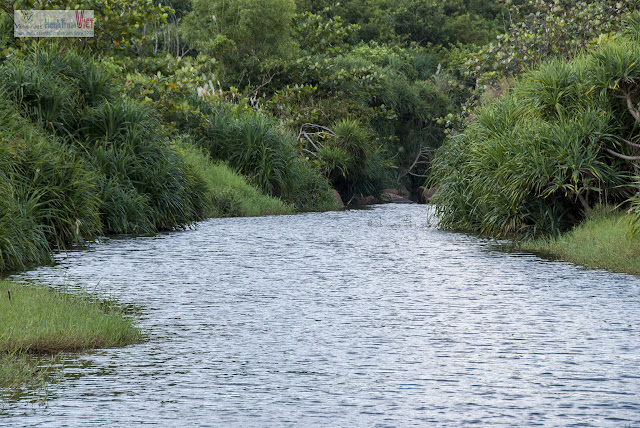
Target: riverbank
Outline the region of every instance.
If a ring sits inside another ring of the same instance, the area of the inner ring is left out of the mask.
[[[195,131],[210,122],[196,120],[190,129],[184,116],[179,118],[187,128],[180,131],[162,121],[160,113],[148,102],[125,98],[118,92],[117,77],[100,62],[76,52],[53,49],[40,50],[36,56],[17,56],[0,63],[0,229],[0,274],[50,262],[52,251],[91,240],[105,234],[149,234],[161,231],[185,229],[208,217],[252,216],[335,209],[329,181],[296,154],[294,143],[275,121],[261,120],[260,114],[244,112],[254,120],[219,120],[220,129],[196,138]],[[221,135],[227,135],[227,153],[211,152]],[[249,161],[254,168],[243,168],[239,159]],[[92,90],[77,90],[92,81]],[[255,143],[238,151],[243,141]],[[260,162],[254,157],[255,153],[263,153]]]
[[[0,360],[2,368],[0,372],[0,387],[4,388],[37,383],[48,376],[55,364],[46,364],[43,368],[33,356],[38,355],[55,355],[62,351],[76,351],[94,348],[119,347],[139,342],[143,339],[143,334],[121,306],[109,300],[98,299],[86,294],[73,294],[55,291],[45,287],[0,280]]]
[[[617,272],[623,272],[633,274],[640,274],[640,240],[631,236],[633,227],[628,215],[620,212],[609,210],[600,210],[569,232],[556,238],[544,238],[520,242],[515,245],[517,249],[532,252],[548,257],[559,259],[593,268],[599,268]]]

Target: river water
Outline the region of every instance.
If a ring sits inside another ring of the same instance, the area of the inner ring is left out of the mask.
[[[347,427],[470,426],[585,426],[640,427],[640,277],[579,268],[566,263],[546,261],[532,255],[500,252],[490,240],[438,230],[429,222],[429,207],[422,205],[384,205],[365,210],[254,218],[213,219],[200,223],[197,229],[145,237],[113,238],[58,257],[56,266],[42,267],[17,276],[57,286],[67,284],[105,293],[123,302],[142,307],[137,319],[150,336],[148,342],[119,349],[98,350],[68,357],[61,380],[49,386],[44,404],[25,397],[0,401],[0,426],[202,426],[247,427],[315,426]]]

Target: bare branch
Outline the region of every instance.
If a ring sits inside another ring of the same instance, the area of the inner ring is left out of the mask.
[[[254,97],[256,97],[257,98],[259,90],[264,87],[271,83],[274,77],[282,73],[282,71],[274,71],[269,77],[267,81],[266,82],[263,78],[263,83],[257,87],[254,91]]]
[[[629,156],[618,153],[608,148],[605,148],[606,151],[614,156],[619,157],[617,158],[623,159],[629,161],[636,161],[640,160],[640,156]]]
[[[417,155],[410,167],[406,169],[403,175],[404,176],[408,174],[419,177],[424,177],[421,175],[415,174],[411,172],[417,165],[422,164],[428,164],[429,161],[420,160],[422,156],[435,151],[436,150],[421,146],[417,153]]]
[[[638,148],[640,148],[640,144],[635,143],[631,141],[627,140],[623,138],[619,138],[626,143],[631,147]],[[639,137],[635,137],[634,140],[637,140],[638,138]]]
[[[300,136],[304,137],[315,149],[316,151],[320,151],[318,147],[306,132],[302,131],[301,132],[298,137],[298,140],[300,140]]]
[[[301,125],[301,130],[307,128],[316,128],[321,129],[328,133],[332,136],[336,136],[336,134],[329,128],[324,126],[311,123],[305,123]],[[311,133],[314,134],[316,133]]]
[[[625,91],[624,93],[627,105],[627,107],[629,111],[636,121],[636,122],[640,122],[640,113],[634,104],[631,98],[631,91]]]

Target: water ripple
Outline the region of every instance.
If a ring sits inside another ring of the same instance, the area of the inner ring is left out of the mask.
[[[437,230],[430,225],[428,206],[387,205],[366,210],[258,218],[214,219],[200,223],[196,230],[151,236],[107,239],[84,250],[58,256],[56,266],[40,268],[19,276],[57,286],[65,284],[107,292],[125,302],[143,306],[139,321],[150,333],[151,341],[122,349],[101,350],[69,359],[63,380],[51,386],[47,406],[33,406],[27,399],[0,403],[0,423],[15,426],[124,426],[152,424],[162,426],[357,426],[402,427],[431,425],[453,427],[480,424],[491,426],[640,426],[640,315],[640,279],[632,276],[580,269],[565,263],[544,261],[530,254],[497,252],[489,240]]]

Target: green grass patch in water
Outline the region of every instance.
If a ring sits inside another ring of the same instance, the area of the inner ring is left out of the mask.
[[[4,390],[2,395],[6,396],[20,395],[20,388],[43,388],[55,378],[62,366],[60,354],[52,355],[36,355],[23,352],[9,352],[7,353],[0,353],[0,388]]]
[[[119,347],[142,341],[143,333],[134,325],[134,321],[121,306],[111,301],[96,298],[87,294],[72,294],[53,290],[45,287],[0,280],[0,359],[2,366],[0,373],[0,387],[7,388],[36,382],[52,370],[42,366],[42,359],[36,359],[35,355],[54,355],[62,351],[76,351],[94,348]]]
[[[640,239],[632,235],[633,226],[628,215],[605,207],[595,209],[588,219],[567,233],[555,238],[543,238],[525,241],[515,244],[518,249],[528,251],[557,259],[563,260],[593,268],[599,268],[612,271],[636,274],[640,274]]]

